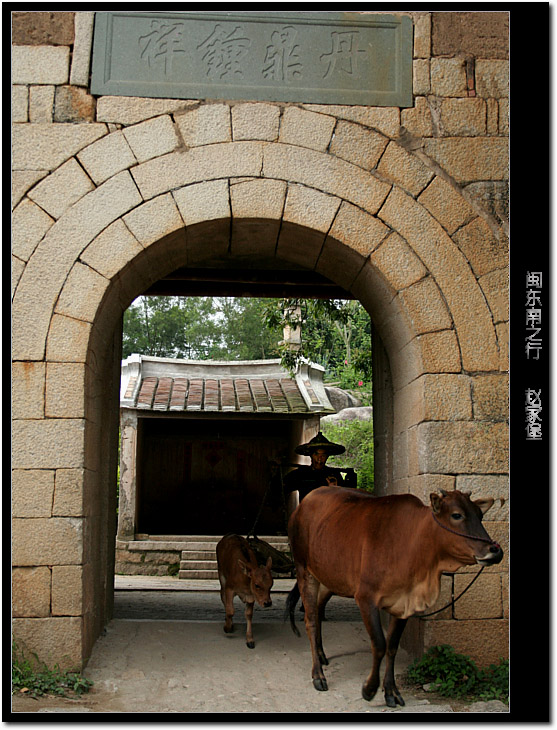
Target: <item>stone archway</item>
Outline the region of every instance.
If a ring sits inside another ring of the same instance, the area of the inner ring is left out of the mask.
[[[227,258],[283,260],[315,270],[351,292],[370,313],[377,333],[377,395],[382,403],[378,433],[384,444],[380,475],[388,491],[411,491],[424,500],[437,486],[451,489],[474,476],[506,473],[506,426],[500,412],[497,419],[485,418],[488,389],[501,389],[505,359],[492,276],[505,267],[504,237],[494,235],[492,220],[460,194],[456,184],[385,134],[323,113],[265,104],[204,104],[173,116],[165,114],[121,131],[114,131],[83,147],[31,189],[15,210],[16,221],[39,218],[37,239],[16,284],[13,307],[13,345],[16,377],[26,379],[29,400],[15,404],[14,461],[17,500],[34,483],[33,515],[16,511],[13,541],[17,580],[48,582],[50,608],[15,620],[15,633],[47,660],[72,665],[84,663],[111,610],[114,535],[117,411],[122,313],[129,303],[157,280],[177,268]],[[280,111],[282,118],[278,142],[269,140]],[[211,118],[211,138],[203,131]],[[38,202],[49,215],[37,215]]]

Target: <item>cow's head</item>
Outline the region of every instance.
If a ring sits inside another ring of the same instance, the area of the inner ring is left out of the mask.
[[[251,592],[258,604],[263,607],[270,607],[272,603],[270,592],[273,584],[273,578],[271,574],[272,558],[269,557],[265,565],[254,567],[241,559],[238,559],[239,566],[242,572],[247,575],[250,580],[250,586]]]
[[[434,518],[437,523],[447,531],[443,545],[450,547],[451,555],[465,564],[472,564],[476,562],[482,565],[493,565],[499,563],[503,557],[503,552],[500,546],[490,538],[482,524],[483,515],[488,511],[494,502],[493,498],[471,500],[471,494],[455,490],[448,492],[440,489],[440,494],[430,493],[430,499]]]

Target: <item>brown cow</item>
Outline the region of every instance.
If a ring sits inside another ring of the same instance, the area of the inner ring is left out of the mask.
[[[234,534],[228,534],[221,539],[216,548],[218,568],[218,575],[221,586],[221,598],[225,608],[226,616],[224,631],[230,634],[233,630],[233,619],[234,611],[233,600],[236,595],[245,603],[245,615],[247,623],[246,643],[249,648],[255,648],[252,631],[252,619],[255,600],[261,607],[268,607],[272,605],[270,590],[273,584],[271,572],[272,558],[268,558],[265,566],[259,566],[255,554],[244,537]]]
[[[373,660],[372,670],[362,686],[362,695],[367,701],[373,698],[379,686],[379,670],[383,655],[388,654],[383,687],[387,706],[405,705],[394,680],[394,663],[399,642],[408,618],[418,612],[422,612],[435,603],[439,595],[441,575],[444,571],[453,572],[462,566],[475,564],[492,565],[502,561],[503,551],[487,534],[481,522],[483,515],[493,504],[493,499],[470,500],[470,495],[456,491],[430,495],[431,508],[427,507],[414,495],[406,494],[378,497],[341,487],[321,487],[307,495],[289,519],[289,534],[297,575],[297,582],[287,598],[287,608],[293,630],[300,635],[294,623],[294,609],[301,594],[305,612],[305,623],[313,658],[312,675],[314,687],[322,691],[329,689],[321,666],[329,664],[322,647],[321,626],[325,605],[333,594],[355,598],[371,641]],[[391,615],[386,642],[380,622],[380,608]]]

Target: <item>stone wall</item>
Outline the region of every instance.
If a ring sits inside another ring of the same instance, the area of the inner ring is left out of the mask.
[[[508,278],[507,204],[508,196],[508,18],[506,13],[411,12],[414,24],[414,106],[409,109],[300,104],[92,97],[87,89],[94,12],[12,12],[13,229],[12,242],[13,336],[13,562],[14,633],[44,660],[64,666],[83,665],[111,610],[114,551],[120,325],[123,310],[151,284],[179,266],[195,264],[208,255],[274,256],[315,269],[352,292],[370,312],[378,344],[375,416],[380,427],[379,464],[384,490],[412,492],[427,502],[432,490],[458,488],[498,499],[486,518],[487,531],[507,550],[507,500]],[[448,613],[425,622],[414,632],[423,646],[446,641],[485,664],[507,654],[507,561],[483,573],[480,586]],[[459,590],[467,570],[444,580],[443,596]]]

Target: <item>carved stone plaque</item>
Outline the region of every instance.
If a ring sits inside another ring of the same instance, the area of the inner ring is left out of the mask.
[[[409,17],[337,12],[149,12],[96,12],[91,87],[92,94],[195,99],[231,99],[375,106],[412,106],[412,23]]]

